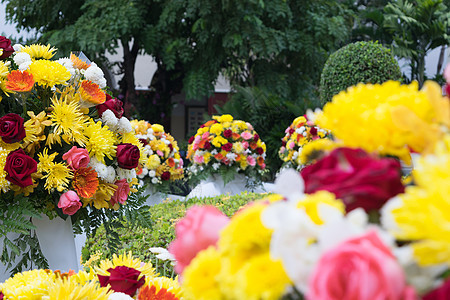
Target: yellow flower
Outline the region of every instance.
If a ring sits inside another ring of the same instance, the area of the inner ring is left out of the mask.
[[[55,158],[58,154],[59,153],[55,152],[50,155],[48,155],[48,148],[44,148],[44,150],[40,153],[38,155],[39,162],[37,166],[37,167],[38,172],[44,172],[49,173],[54,163],[54,160]]]
[[[49,286],[48,292],[48,296],[42,299],[51,300],[58,300],[62,299],[73,300],[85,300],[89,299],[102,300],[108,300],[109,296],[114,292],[108,290],[110,289],[100,287],[99,283],[94,281],[83,284],[80,284],[73,280],[69,276],[69,279],[65,280],[58,278],[53,285]]]
[[[242,153],[244,152],[244,148],[241,142],[237,142],[233,143],[233,152],[236,153]]]
[[[345,212],[345,206],[342,201],[336,200],[335,195],[327,191],[319,191],[308,195],[303,199],[297,203],[297,207],[305,210],[308,215],[315,224],[320,225],[324,224],[324,220],[319,217],[319,205],[328,205],[336,208],[344,214]]]
[[[214,134],[218,136],[223,132],[223,127],[220,123],[216,123],[212,125],[209,130],[210,132],[210,133]]]
[[[97,274],[101,275],[110,276],[108,269],[113,268],[113,269],[118,266],[125,266],[137,270],[141,272],[141,276],[144,275],[148,279],[155,277],[155,271],[151,263],[149,262],[146,263],[137,258],[133,258],[131,251],[127,254],[123,254],[119,255],[114,254],[112,259],[107,259],[101,261],[98,267],[94,267]]]
[[[448,120],[444,120],[441,112],[450,110],[448,99],[436,94],[437,90],[431,82],[426,83],[423,90],[419,91],[417,82],[407,85],[402,85],[398,82],[390,81],[380,84],[360,84],[334,96],[333,101],[325,105],[322,113],[317,116],[317,125],[331,130],[333,135],[346,146],[354,148],[361,148],[369,152],[376,152],[383,155],[394,155],[409,163],[409,147],[417,152],[421,152],[436,142],[442,134],[441,125],[448,126]]]
[[[299,164],[305,165],[306,164],[311,164],[336,148],[343,146],[340,144],[328,139],[318,139],[305,144],[302,148],[300,155],[298,156]]]
[[[164,293],[163,299],[168,299],[177,300],[182,299],[183,292],[178,281],[178,277],[174,279],[165,277],[151,277],[146,279],[146,283],[141,289],[138,296],[138,300],[145,300],[160,299],[156,295]]]
[[[228,143],[228,140],[222,137],[222,136],[218,136],[214,138],[211,142],[215,147],[219,148],[224,144]]]
[[[20,273],[15,274],[14,276],[8,279],[2,284],[0,284],[0,289],[4,295],[6,299],[11,300],[27,299],[28,300],[40,300],[44,297],[48,295],[48,289],[50,285],[54,283],[56,277],[54,273],[50,271],[40,270],[34,270],[30,271],[27,271]]]
[[[112,160],[116,153],[116,139],[113,132],[109,130],[108,126],[102,126],[101,121],[95,122],[93,120],[89,120],[89,123],[85,129],[84,133],[87,138],[86,147],[91,157],[96,157],[98,161],[104,164],[105,162],[105,157],[106,157]]]
[[[199,135],[200,136],[204,133],[209,131],[209,127],[201,127],[203,128],[199,128],[197,131],[196,135]]]
[[[109,208],[110,208],[110,204],[109,201],[114,194],[117,189],[117,185],[107,183],[101,180],[99,180],[99,184],[95,193],[92,197],[88,199],[84,198],[81,199],[84,207],[88,205],[93,205],[96,209]]]
[[[70,72],[63,66],[57,62],[53,61],[43,60],[38,60],[31,63],[29,67],[29,71],[33,76],[34,80],[40,85],[44,87],[52,87],[58,84],[65,84],[67,80],[69,80],[71,76]]]
[[[198,253],[197,255],[185,269],[183,273],[183,278],[182,287],[184,291],[184,296],[189,300],[216,300],[227,299],[221,294],[220,287],[220,281],[218,281],[217,276],[221,268],[221,262],[220,255],[216,249],[211,245],[209,248]]]
[[[88,117],[83,114],[78,103],[79,102],[72,101],[70,95],[62,96],[59,98],[55,95],[52,99],[52,106],[51,104],[52,111],[50,115],[51,125],[53,128],[53,139],[47,140],[47,144],[51,145],[55,141],[61,145],[60,137],[62,137],[65,142],[69,144],[76,142],[81,146],[85,145],[87,141],[86,136],[82,133],[87,125]]]
[[[122,134],[121,141],[121,143],[129,143],[138,147],[140,152],[140,161],[141,163],[144,162],[145,158],[146,158],[144,154],[144,149],[142,144],[137,137],[133,132],[128,132],[130,133],[126,133]]]
[[[426,156],[420,159],[413,172],[413,176],[416,186],[408,186],[404,194],[399,195],[401,201],[399,207],[392,209],[392,215],[397,228],[392,229],[395,236],[401,240],[411,241],[415,257],[421,265],[430,265],[444,263],[450,266],[450,162],[450,153],[447,147],[447,152]],[[438,146],[439,151],[445,150],[445,145]]]
[[[162,125],[158,124],[154,124],[150,127],[153,129],[154,133],[160,133],[164,132],[164,127]]]
[[[47,174],[42,177],[47,179],[44,186],[50,193],[55,189],[61,192],[69,186],[70,181],[73,177],[73,172],[69,169],[65,163],[62,162],[58,163],[51,163]]]
[[[291,282],[284,269],[280,260],[274,261],[270,258],[270,254],[268,251],[267,253],[257,256],[246,263],[236,276],[236,284],[234,292],[236,299],[257,300],[276,300],[281,299],[283,295],[291,284]]]
[[[47,60],[52,58],[55,54],[56,48],[50,46],[49,44],[45,46],[40,44],[33,44],[29,46],[25,46],[21,48],[20,52],[24,52],[28,54],[29,54],[32,59],[37,59],[42,58]]]
[[[46,140],[46,137],[44,133],[45,127],[50,126],[52,122],[48,118],[47,114],[43,111],[36,116],[33,111],[28,111],[27,113],[31,120],[25,121],[24,125],[26,132],[26,137],[24,138],[22,147],[26,152],[30,154],[30,156],[34,156],[35,152],[39,147],[41,142]]]
[[[222,123],[227,122],[231,122],[233,121],[233,117],[231,115],[227,114],[223,115],[221,115],[218,119],[219,122]]]
[[[161,163],[161,161],[158,155],[154,154],[148,158],[146,165],[145,165],[147,169],[155,170]]]
[[[136,134],[139,134],[146,135],[149,128],[151,128],[151,124],[144,120],[131,120],[130,122],[135,131]]]
[[[9,190],[10,186],[10,182],[6,179],[7,173],[4,169],[6,163],[6,159],[10,151],[0,147],[0,192],[2,191],[5,193]]]
[[[9,71],[8,66],[10,65],[2,61],[0,61],[0,78],[5,78],[9,73]]]
[[[306,119],[304,116],[299,116],[301,117],[296,117],[298,118],[294,119],[293,124],[296,128],[298,124],[302,123],[306,123],[307,120]]]

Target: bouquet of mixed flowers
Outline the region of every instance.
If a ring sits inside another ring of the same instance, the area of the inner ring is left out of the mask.
[[[240,120],[233,120],[232,115],[223,115],[221,116],[213,116],[212,119],[204,124],[198,129],[196,134],[189,139],[189,143],[187,157],[190,161],[191,165],[188,169],[191,177],[197,177],[197,179],[205,179],[214,174],[221,174],[225,184],[234,179],[235,173],[243,173],[249,178],[255,178],[259,179],[265,171],[266,146],[259,136],[254,130],[251,124]]]
[[[306,116],[301,116],[296,118],[293,122],[285,131],[285,135],[282,140],[282,146],[279,151],[279,156],[283,161],[282,169],[293,168],[299,170],[303,168],[308,162],[302,154],[303,147],[312,141],[326,138],[329,136],[329,132],[317,126],[312,122],[308,120]]]
[[[128,197],[135,190],[133,186],[137,184],[135,168],[144,157],[142,145],[135,135],[131,124],[123,115],[122,102],[105,94],[106,82],[102,71],[95,63],[85,62],[72,53],[69,58],[51,60],[57,50],[49,45],[38,45],[24,46],[16,45],[14,50],[9,46],[3,48],[0,63],[0,204],[1,212],[0,232],[6,233],[12,231],[23,233],[32,228],[23,215],[35,216],[43,213],[52,218],[58,215],[64,219],[71,215],[73,223],[94,221],[92,214],[101,214],[104,209],[116,209],[125,204]],[[6,221],[7,217],[16,216],[18,221],[13,225]],[[83,228],[90,227],[84,223]]]
[[[177,143],[172,136],[164,131],[164,126],[157,124],[151,124],[146,121],[131,120],[131,124],[135,131],[136,135],[143,145],[144,158],[137,168],[137,176],[141,180],[140,184],[148,183],[157,190],[164,191],[168,191],[170,183],[176,180],[182,179],[184,175],[183,165],[183,161],[180,155]]]
[[[342,137],[339,145],[322,153],[314,163],[302,169],[301,173],[290,169],[282,171],[275,183],[275,194],[246,206],[230,219],[211,206],[191,208],[176,226],[176,238],[169,248],[177,263],[175,269],[182,277],[182,288],[187,299],[312,299],[360,300],[369,299],[416,300],[446,299],[450,286],[450,258],[449,225],[450,136],[448,124],[450,120],[450,102],[439,93],[440,89],[428,82],[423,91],[418,91],[415,83],[409,86],[387,83],[381,86],[363,85],[339,94],[317,118],[318,124],[334,119],[327,115],[330,106],[344,116],[348,110],[359,109],[357,105],[341,105],[337,100],[343,101],[355,91],[364,91],[377,98],[382,108],[370,109],[366,107],[366,119],[384,109],[373,134],[370,127],[366,128],[366,136],[388,132],[400,136],[399,131],[407,135],[394,145],[387,143],[389,137],[368,139],[372,143],[355,146],[348,131],[348,140],[344,129],[351,131],[364,131],[346,118],[336,121],[336,135],[333,127],[327,127],[333,135]],[[403,153],[413,147],[423,152],[415,164],[412,184],[406,187],[402,184],[400,161],[391,154]],[[410,116],[416,115],[415,123],[421,120],[433,136],[422,136],[421,128],[407,126],[395,117],[396,109],[401,109]],[[377,89],[384,89],[386,84],[390,89],[377,96]],[[402,97],[408,98],[410,105],[398,108],[404,104]],[[422,138],[434,144],[423,145]],[[362,146],[371,147],[372,151],[362,150]],[[372,101],[361,96],[360,101]],[[388,152],[391,157],[380,157]],[[381,140],[380,147],[373,146]]]
[[[63,299],[82,300],[86,299],[107,300],[130,300],[134,299],[143,300],[165,299],[176,300],[182,299],[182,292],[177,279],[160,276],[156,273],[151,263],[143,262],[129,254],[127,255],[114,255],[112,260],[103,260],[96,266],[90,267],[88,271],[71,272],[63,273],[56,271],[38,269],[19,273],[8,279],[4,283],[0,283],[0,299],[8,300],[21,299]]]

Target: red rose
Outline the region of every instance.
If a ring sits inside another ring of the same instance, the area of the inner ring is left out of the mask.
[[[0,57],[0,59],[4,59],[8,57],[14,53],[14,50],[12,46],[11,45],[11,40],[10,40],[3,36],[0,36],[0,49],[3,49],[3,53]]]
[[[227,143],[221,146],[223,147],[221,147],[223,150],[228,152],[229,151],[232,149],[233,145],[232,143]]]
[[[96,106],[98,113],[99,116],[102,117],[102,115],[105,111],[109,109],[110,110],[114,113],[116,117],[120,119],[124,113],[123,104],[119,99],[113,98],[110,95],[106,94],[106,100],[105,102],[101,104]]]
[[[166,172],[168,171],[164,172],[161,174],[161,179],[165,181],[169,180],[170,178],[170,172]]]
[[[263,148],[259,147],[257,148],[255,149],[257,150],[255,150],[258,155],[262,155],[264,152]]]
[[[192,144],[195,138],[195,136],[191,136],[188,141],[188,144]]]
[[[448,280],[446,280],[442,285],[428,293],[423,297],[423,300],[448,300],[450,296],[450,279]]]
[[[37,163],[34,159],[27,155],[25,153],[23,149],[19,149],[9,153],[7,157],[4,169],[8,174],[5,178],[10,182],[23,188],[32,185],[33,183],[31,176],[31,174],[37,172]]]
[[[119,144],[117,147],[117,153],[116,155],[118,164],[121,168],[130,170],[136,168],[138,165],[140,156],[140,152],[138,147],[129,143],[122,143],[124,144]]]
[[[145,276],[143,276],[139,279],[141,272],[135,269],[124,266],[118,266],[107,270],[110,274],[110,276],[98,275],[99,280],[101,287],[105,287],[109,284],[114,292],[119,292],[124,293],[132,297],[136,294],[137,289],[141,287],[145,282]]]
[[[289,134],[291,135],[296,131],[292,128],[289,129]]]
[[[361,149],[338,148],[333,151],[327,156],[321,159],[314,164],[302,169],[301,174],[305,182],[305,193],[313,193],[319,190],[326,190],[333,193],[345,203],[347,212],[359,207],[361,207],[367,211],[381,208],[384,203],[392,197],[404,191],[404,187],[401,181],[401,173],[400,164],[397,160],[390,158],[374,158]]]
[[[229,138],[232,137],[232,130],[228,129],[227,129],[223,131],[223,135],[225,138]]]
[[[3,300],[4,298],[4,296],[2,292],[0,292],[0,300]]]
[[[256,134],[254,136],[254,142],[257,142],[259,140],[259,136],[260,135]]]
[[[312,127],[310,130],[310,134],[314,136],[316,136],[318,131],[316,127]]]
[[[171,152],[173,151],[173,147],[172,144],[168,144],[168,146]]]
[[[286,146],[286,141],[282,141],[282,145],[283,147]]]
[[[0,118],[0,136],[5,143],[15,143],[20,141],[25,138],[26,134],[24,126],[24,119],[18,115],[13,113],[9,113]]]

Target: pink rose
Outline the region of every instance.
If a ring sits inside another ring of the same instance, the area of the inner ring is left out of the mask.
[[[128,183],[126,179],[122,179],[117,181],[113,184],[117,185],[117,189],[112,197],[110,201],[113,206],[117,203],[124,204],[128,197],[129,191],[130,193],[130,188]]]
[[[87,150],[83,148],[78,148],[74,145],[73,147],[61,157],[65,160],[66,160],[70,168],[74,170],[87,167],[90,161],[89,154]]]
[[[246,140],[248,140],[252,138],[253,136],[250,132],[246,131],[245,130],[242,134],[241,132],[241,137]]]
[[[416,300],[415,291],[410,287],[406,285],[405,277],[402,269],[389,249],[380,239],[375,231],[371,231],[363,235],[350,239],[342,243],[325,253],[320,259],[309,281],[309,291],[307,295],[307,300],[371,300],[375,299],[404,300]]]
[[[203,156],[195,155],[194,158],[195,163],[202,164],[204,162],[204,158]]]
[[[60,196],[60,199],[58,203],[58,208],[61,208],[64,214],[71,215],[75,214],[80,208],[81,208],[82,204],[79,197],[76,192],[70,190],[70,191],[66,192]]]
[[[254,166],[256,165],[256,161],[254,157],[250,156],[248,156],[247,159],[247,161],[250,166]]]
[[[249,145],[249,143],[245,141],[241,143],[243,144],[242,145],[245,150],[248,149]]]
[[[449,299],[450,295],[450,279],[448,279],[438,287],[430,292],[423,296],[423,300],[445,300]]]
[[[169,252],[178,260],[174,270],[181,275],[185,267],[187,267],[198,252],[207,248],[211,245],[215,245],[219,237],[220,230],[229,223],[229,218],[220,211],[215,206],[193,206],[187,211],[186,216],[177,223],[175,228],[176,234],[176,239],[169,245]]]
[[[207,139],[209,136],[209,132],[205,132],[203,133],[201,138],[203,139]]]

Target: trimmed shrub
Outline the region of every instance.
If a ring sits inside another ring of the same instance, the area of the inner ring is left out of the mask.
[[[194,205],[213,205],[230,217],[242,207],[250,202],[264,198],[267,194],[245,193],[233,196],[223,195],[215,197],[199,198],[192,198],[185,201],[167,199],[165,202],[149,207],[151,218],[152,229],[137,227],[132,228],[127,223],[123,223],[124,228],[117,228],[116,230],[120,237],[119,254],[125,253],[132,251],[134,257],[137,257],[143,261],[151,261],[161,275],[166,276],[173,276],[172,267],[169,262],[162,263],[148,249],[152,247],[161,247],[167,249],[169,244],[174,240],[175,236],[174,224],[184,216],[187,209]],[[105,231],[103,225],[97,230],[96,235],[88,239],[82,251],[82,262],[84,263],[90,259],[96,258],[91,263],[95,265],[101,259],[108,258],[112,258],[113,253],[108,249]]]
[[[322,105],[331,100],[333,96],[353,85],[360,83],[382,83],[389,80],[395,80],[400,81],[402,77],[399,65],[389,49],[384,47],[376,42],[368,41],[370,42],[358,42],[347,45],[330,55],[326,62],[321,75],[320,86],[320,97]]]

